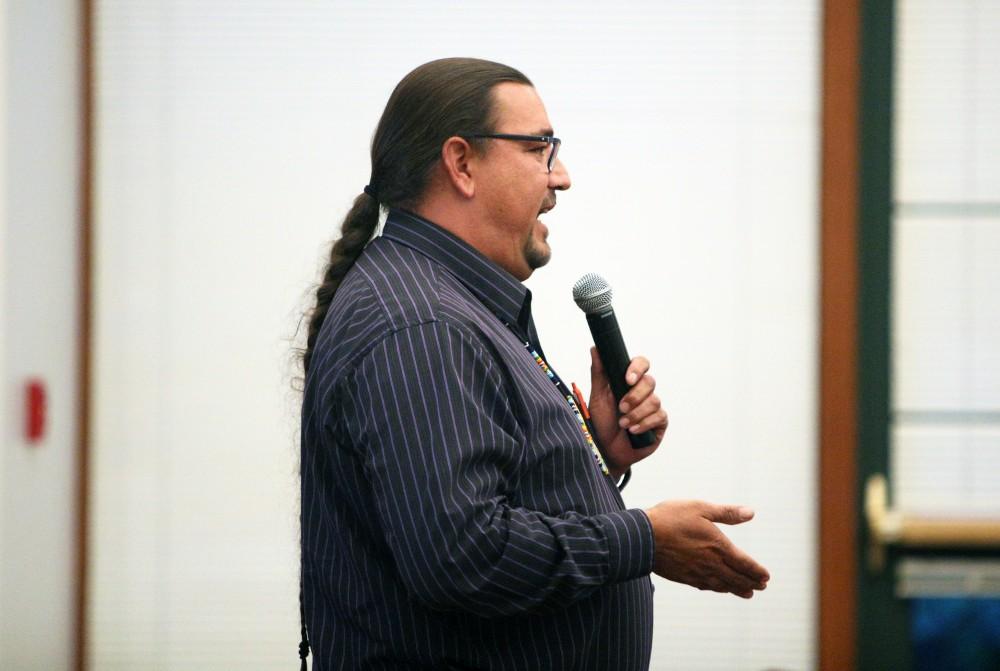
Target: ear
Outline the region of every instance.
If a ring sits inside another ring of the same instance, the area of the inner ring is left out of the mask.
[[[441,152],[441,164],[451,186],[466,198],[472,198],[475,194],[475,181],[472,174],[472,164],[475,159],[475,152],[467,140],[457,136],[452,136],[444,142]]]

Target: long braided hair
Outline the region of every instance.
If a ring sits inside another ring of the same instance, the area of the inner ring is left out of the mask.
[[[373,137],[371,147],[371,176],[364,192],[356,197],[341,226],[341,237],[333,243],[322,281],[316,291],[315,305],[308,315],[307,343],[302,357],[304,374],[308,376],[318,335],[337,289],[373,234],[379,218],[379,205],[414,210],[418,207],[446,139],[460,132],[493,133],[495,122],[492,89],[503,81],[533,85],[524,74],[514,68],[490,61],[468,58],[446,58],[423,64],[405,76],[391,94]],[[305,620],[302,579],[300,574],[300,592],[301,642],[299,648],[302,671],[306,671],[309,646]],[[483,140],[472,140],[477,150],[484,151]]]

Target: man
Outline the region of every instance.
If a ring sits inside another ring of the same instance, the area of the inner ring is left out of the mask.
[[[548,230],[538,218],[556,205],[556,192],[571,187],[544,105],[527,77],[510,67],[473,59],[446,59],[422,65],[404,78],[391,95],[372,142],[372,176],[347,216],[331,255],[309,324],[302,436],[302,619],[315,653],[315,668],[440,669],[647,669],[652,631],[651,570],[667,578],[748,598],[768,581],[767,571],[731,544],[712,522],[739,523],[753,516],[746,509],[695,502],[664,502],[648,510],[626,510],[615,483],[658,446],[668,425],[644,357],[632,360],[625,378],[632,387],[618,408],[599,360],[592,350],[591,421],[548,363],[532,321],[530,292],[520,283],[549,260]],[[655,431],[656,444],[633,450],[626,432]],[[390,208],[383,232],[373,239],[380,205]]]

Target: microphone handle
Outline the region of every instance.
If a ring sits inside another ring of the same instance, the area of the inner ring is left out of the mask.
[[[621,401],[630,388],[625,379],[625,375],[631,359],[628,354],[613,310],[609,309],[601,313],[587,314],[586,318],[617,404]],[[650,446],[655,442],[655,433],[651,430],[636,434],[628,433],[628,437],[633,448],[638,449]]]

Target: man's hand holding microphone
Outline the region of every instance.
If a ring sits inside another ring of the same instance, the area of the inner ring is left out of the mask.
[[[574,299],[585,313],[597,346],[591,349],[591,391],[589,407],[596,439],[611,473],[617,480],[633,464],[649,456],[660,446],[669,421],[655,390],[655,381],[649,373],[650,362],[644,357],[629,358],[611,306],[611,290],[604,278],[588,273],[574,285]],[[664,578],[701,589],[733,594],[750,599],[755,591],[765,589],[770,576],[766,569],[730,541],[715,524],[739,524],[753,519],[754,511],[742,506],[722,505],[698,501],[664,501],[646,510],[654,535],[654,572]]]

